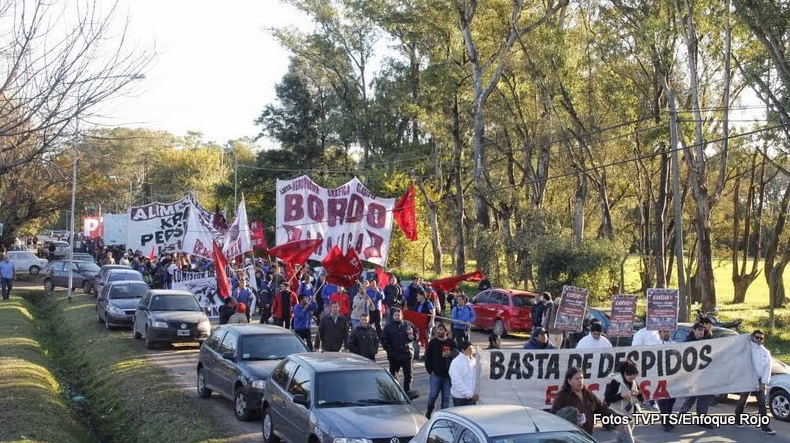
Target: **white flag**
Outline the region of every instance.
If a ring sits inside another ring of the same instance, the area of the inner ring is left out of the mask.
[[[234,259],[244,253],[252,250],[251,234],[246,211],[246,205],[243,197],[237,209],[236,216],[228,231],[223,248],[223,253],[228,260]]]

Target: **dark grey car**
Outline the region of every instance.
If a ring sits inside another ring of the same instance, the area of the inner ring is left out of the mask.
[[[425,416],[412,405],[410,400],[397,382],[385,369],[374,362],[358,355],[342,353],[304,353],[289,356],[275,368],[265,385],[262,409],[262,429],[264,440],[268,443],[284,440],[291,442],[332,443],[340,441],[366,441],[376,443],[380,442],[409,441],[426,421]]]
[[[118,268],[116,269],[109,269],[101,275],[101,277],[95,289],[96,296],[101,293],[105,285],[115,281],[135,281],[144,282],[144,279],[141,273],[131,268]]]
[[[104,323],[107,329],[117,326],[131,327],[134,322],[135,312],[138,305],[142,298],[150,288],[146,283],[137,281],[118,281],[107,284],[97,298],[96,313],[96,318],[99,323]]]
[[[260,410],[264,384],[277,364],[288,355],[310,351],[294,332],[278,326],[259,324],[245,324],[243,325],[223,325],[214,330],[201,348],[197,368],[197,392],[200,397],[208,398],[214,390],[224,397],[232,400],[234,413],[237,419],[245,421],[254,417]]]
[[[66,260],[52,260],[44,270],[44,289],[51,292],[56,287],[68,287],[69,279],[70,261]],[[82,288],[86,294],[91,292],[93,279],[100,269],[95,263],[76,261],[73,262],[72,283],[72,288]]]
[[[133,269],[129,266],[123,265],[102,265],[98,273],[94,277],[92,281],[93,295],[97,297],[100,291],[99,284],[104,277],[106,273],[113,269],[125,269],[129,270]]]
[[[153,349],[158,343],[195,342],[201,344],[209,337],[211,327],[209,320],[193,294],[187,291],[175,290],[152,289],[148,291],[137,306],[133,328],[133,335],[135,339],[145,338],[145,349]]]

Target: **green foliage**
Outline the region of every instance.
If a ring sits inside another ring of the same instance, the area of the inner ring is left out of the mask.
[[[538,271],[538,289],[547,290],[553,293],[560,293],[563,285],[587,288],[589,292],[591,305],[607,301],[609,296],[609,288],[616,283],[624,249],[619,243],[606,240],[590,240],[581,245],[574,245],[568,238],[552,236],[546,236],[541,238],[533,257]]]

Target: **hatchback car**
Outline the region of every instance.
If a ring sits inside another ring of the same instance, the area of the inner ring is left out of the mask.
[[[139,303],[135,312],[135,319],[133,325],[133,335],[135,339],[145,338],[145,349],[153,349],[158,343],[195,342],[202,344],[208,337],[211,329],[209,320],[193,294],[187,291],[155,289],[149,290]]]
[[[425,416],[412,405],[410,399],[389,372],[374,362],[358,355],[342,353],[302,353],[288,356],[275,368],[265,385],[262,407],[262,429],[264,441],[271,443],[281,439],[291,442],[349,443],[409,441],[426,421]]]
[[[141,273],[126,266],[122,268],[109,269],[100,276],[96,288],[96,295],[100,294],[104,286],[110,282],[126,280],[144,282],[144,279]]]
[[[524,406],[508,405],[475,405],[445,409],[433,413],[431,418],[420,430],[410,443],[462,442],[467,443],[532,443],[547,442],[592,443],[596,441],[588,434],[570,422],[553,414]]]
[[[234,416],[243,421],[249,420],[260,411],[264,385],[274,368],[281,360],[289,355],[310,351],[294,332],[277,326],[260,324],[248,324],[246,325],[223,325],[214,330],[201,348],[197,368],[197,393],[202,398],[208,398],[213,391],[233,401]]]
[[[96,291],[94,291],[94,295],[97,296],[99,292],[98,287],[99,287],[99,283],[103,277],[109,270],[114,269],[133,269],[129,266],[123,265],[102,265],[100,269],[99,273],[97,273],[92,282],[92,287],[96,289]]]
[[[69,260],[52,260],[44,270],[44,279],[43,283],[45,291],[52,291],[56,287],[68,287],[70,270],[72,275],[72,288],[82,288],[86,294],[91,293],[93,279],[100,269],[95,263],[74,261],[73,266]]]
[[[493,288],[478,293],[471,301],[476,317],[473,327],[483,329],[491,330],[503,337],[509,332],[528,332],[532,330],[531,313],[532,307],[538,298],[539,294],[527,291]]]
[[[104,323],[108,330],[115,326],[131,327],[134,322],[136,308],[143,297],[150,288],[146,283],[137,281],[115,281],[107,284],[97,298],[96,313],[96,318],[99,323]]]
[[[29,251],[15,251],[7,251],[7,255],[14,264],[17,273],[24,274],[36,275],[47,266],[48,262],[46,259],[40,259],[33,253]]]
[[[64,241],[54,241],[55,249],[53,253],[53,258],[62,258],[67,257],[70,252],[71,252],[71,248],[69,243]]]

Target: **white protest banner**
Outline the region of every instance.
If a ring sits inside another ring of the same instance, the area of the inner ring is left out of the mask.
[[[213,241],[221,239],[221,234],[215,229],[209,220],[201,216],[199,211],[194,211],[190,210],[188,216],[186,227],[186,232],[184,235],[181,251],[193,255],[213,260]]]
[[[605,387],[615,374],[615,363],[627,359],[634,361],[639,369],[638,383],[649,399],[676,398],[699,395],[711,395],[752,391],[755,387],[756,377],[752,363],[748,334],[730,337],[664,345],[652,346],[581,350],[566,349],[558,350],[485,350],[478,352],[480,368],[478,380],[478,390],[481,404],[514,404],[540,408],[549,408],[561,387],[569,367],[578,367],[582,370],[587,388],[603,399]]]
[[[580,332],[583,328],[583,321],[587,305],[588,293],[587,289],[568,286],[563,286],[562,295],[555,319],[554,329],[576,332]]]
[[[231,260],[241,255],[246,252],[252,251],[252,246],[250,230],[247,217],[246,206],[243,196],[237,209],[236,216],[228,230],[226,238],[223,247],[223,253],[227,260]]]
[[[127,243],[127,227],[129,218],[129,214],[123,213],[125,214],[103,214],[103,232],[102,236],[105,245],[122,245]]]
[[[318,186],[307,175],[290,180],[277,180],[276,205],[276,244],[281,245],[292,241],[321,238],[324,242],[309,259],[320,260],[336,245],[345,253],[349,248],[353,248],[361,259],[382,266],[386,265],[389,248],[395,198],[378,198],[356,178],[335,189],[329,189]]]
[[[189,194],[182,199],[172,203],[154,203],[142,206],[135,206],[131,207],[127,229],[127,249],[139,250],[147,253],[155,246],[157,256],[169,252],[181,251],[190,209],[195,208],[202,213],[205,218],[210,215],[198,203],[192,194]]]
[[[646,292],[647,296],[646,323],[647,330],[660,330],[664,329],[673,330],[677,329],[679,300],[679,296],[678,289],[658,288],[648,288]]]
[[[629,337],[634,334],[633,325],[635,318],[637,303],[637,296],[633,295],[628,295],[616,294],[612,296],[612,306],[610,316],[610,322],[608,330],[606,332],[607,337]]]
[[[222,300],[217,293],[217,281],[214,272],[184,272],[178,270],[174,272],[172,289],[189,291],[194,294],[200,305],[205,310],[208,317],[218,317],[218,309],[222,304]]]

